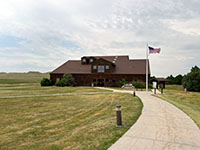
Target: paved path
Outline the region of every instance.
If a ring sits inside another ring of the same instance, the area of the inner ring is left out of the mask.
[[[151,96],[151,92],[141,92],[137,91],[136,94],[142,101],[144,106],[142,114],[134,125],[115,143],[108,150],[169,150],[167,149],[174,150],[200,150],[200,130],[191,118],[189,117],[179,109],[173,105],[156,97]],[[118,92],[133,93],[132,91],[124,91],[114,90],[114,92]]]

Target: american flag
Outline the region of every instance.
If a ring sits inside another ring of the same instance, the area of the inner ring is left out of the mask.
[[[160,53],[160,50],[162,49],[158,48],[149,47],[149,54],[156,53]]]

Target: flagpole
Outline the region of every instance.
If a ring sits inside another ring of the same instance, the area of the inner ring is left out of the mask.
[[[146,55],[146,92],[148,92],[148,44],[147,42]]]

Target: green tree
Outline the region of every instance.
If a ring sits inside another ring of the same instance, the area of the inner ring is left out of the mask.
[[[56,83],[56,86],[73,86],[75,82],[75,81],[74,77],[70,74],[64,74],[61,80]]]
[[[174,75],[171,75],[169,76],[165,79],[169,79],[168,80],[167,84],[173,84],[174,77],[172,76]]]
[[[42,87],[43,86],[52,86],[53,84],[53,83],[50,79],[46,78],[43,78],[40,83]]]
[[[183,84],[182,83],[183,76],[180,74],[178,75],[174,78],[174,79],[173,83],[179,85]]]
[[[119,87],[121,87],[125,84],[127,84],[126,78],[125,80],[124,78],[120,80],[119,83]]]
[[[200,90],[200,68],[196,66],[194,67],[192,67],[191,71],[186,75],[183,77],[183,87],[187,89],[189,91],[194,91],[199,92]]]
[[[181,85],[182,83],[183,76],[180,74],[175,77],[172,76],[174,75],[171,75],[167,77],[168,81],[167,84],[172,84]]]

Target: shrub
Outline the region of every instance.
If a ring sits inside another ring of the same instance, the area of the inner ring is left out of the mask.
[[[121,87],[125,84],[127,84],[126,78],[125,80],[124,78],[120,80],[119,83],[119,87]]]
[[[75,81],[74,77],[70,74],[64,74],[61,80],[56,83],[56,86],[73,86]]]
[[[194,91],[199,92],[200,90],[200,67],[199,69],[196,65],[195,67],[192,67],[191,71],[186,75],[183,77],[183,87],[187,89],[189,91]]]
[[[55,83],[57,84],[54,85],[61,87],[66,86],[62,80],[61,80]]]
[[[139,88],[145,88],[145,84],[140,82],[134,82],[133,85],[136,89]]]
[[[148,88],[152,89],[153,88],[152,84],[148,84]]]
[[[182,83],[183,76],[180,74],[175,77],[172,76],[174,75],[171,75],[167,77],[168,81],[167,84],[170,84],[181,85]]]
[[[52,86],[53,84],[53,83],[50,79],[46,78],[43,78],[40,83],[42,87],[43,86]]]

